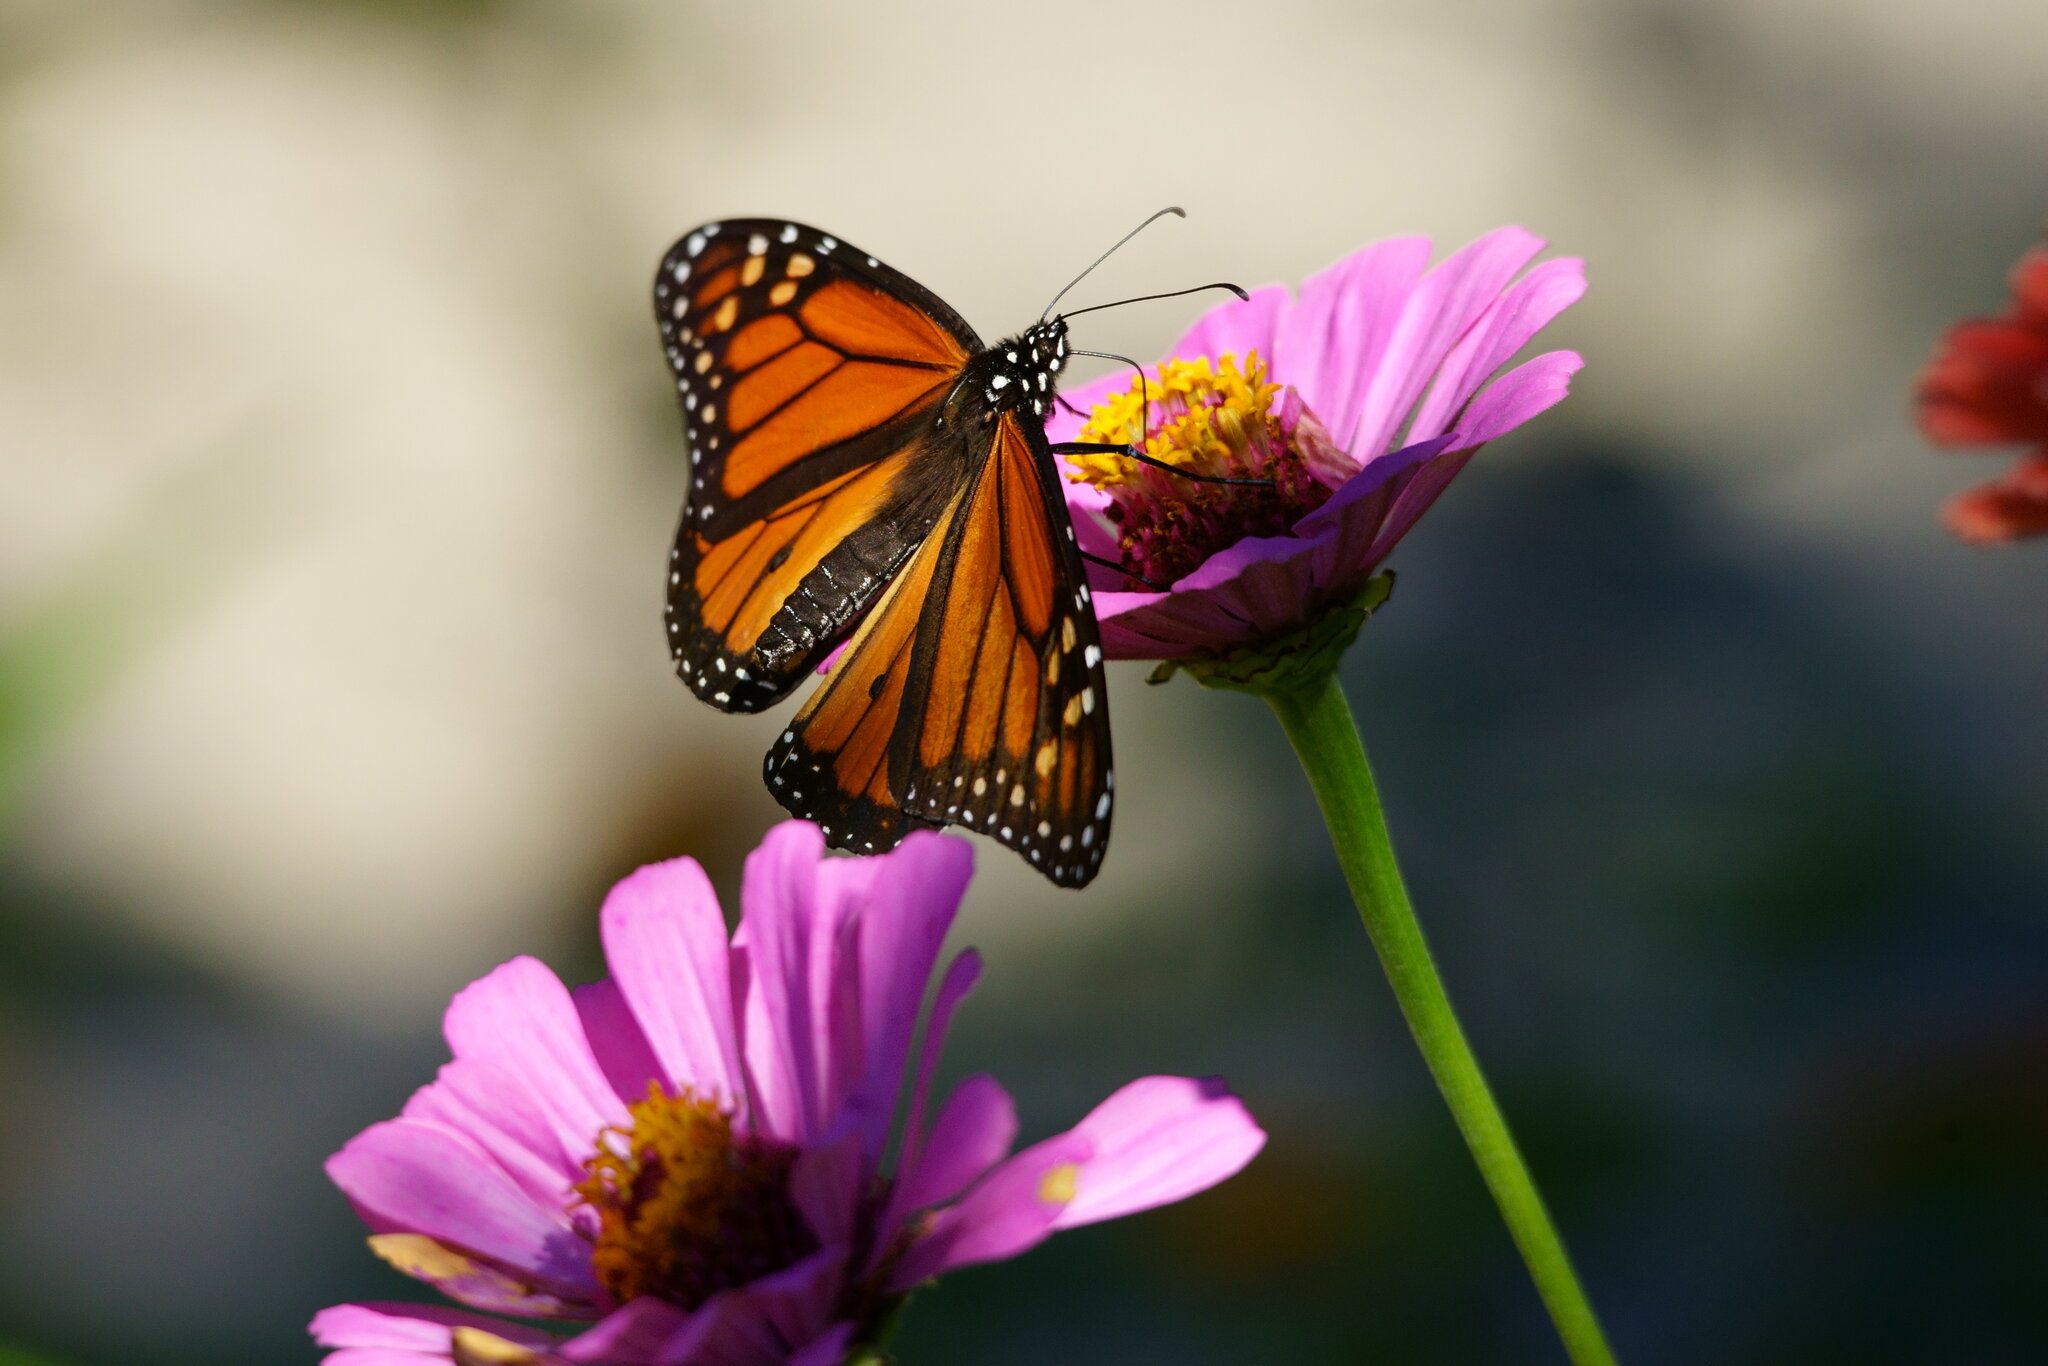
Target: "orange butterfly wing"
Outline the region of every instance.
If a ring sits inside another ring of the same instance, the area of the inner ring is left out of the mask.
[[[771,790],[791,812],[819,820],[833,844],[866,852],[891,846],[916,825],[960,824],[1015,848],[1058,885],[1083,886],[1095,876],[1108,841],[1114,782],[1102,656],[1082,567],[1043,434],[1012,411],[997,418],[964,489],[945,507],[930,535],[854,637],[844,661],[770,752],[765,771]]]
[[[703,700],[730,711],[756,711],[787,695],[848,632],[932,527],[965,473],[956,443],[929,441],[933,416],[980,340],[950,308],[900,273],[815,228],[769,220],[734,220],[700,227],[673,245],[655,278],[655,311],[684,415],[691,462],[691,494],[671,556],[666,628],[678,673]]]

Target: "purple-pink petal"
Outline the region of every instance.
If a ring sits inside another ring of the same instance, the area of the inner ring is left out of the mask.
[[[1456,424],[1474,393],[1505,363],[1566,308],[1583,296],[1587,285],[1583,262],[1573,257],[1539,263],[1496,300],[1447,357],[1411,425],[1406,439],[1411,443],[1437,436]]]
[[[641,1366],[663,1359],[664,1353],[690,1331],[690,1314],[679,1307],[658,1299],[641,1296],[606,1315],[599,1323],[560,1346],[559,1355],[567,1361],[595,1366],[614,1366],[619,1363]]]
[[[818,1337],[796,1351],[789,1359],[787,1366],[841,1366],[852,1344],[857,1325],[850,1322],[840,1322],[830,1326]]]
[[[867,1172],[861,1133],[850,1126],[837,1139],[807,1148],[796,1157],[790,1172],[790,1196],[820,1244],[828,1247],[852,1242]]]
[[[826,1249],[749,1285],[717,1293],[689,1314],[682,1327],[643,1359],[650,1366],[785,1366],[792,1356],[829,1330],[832,1308],[842,1285],[844,1250]],[[593,1356],[592,1363],[603,1363],[611,1359]]]
[[[1369,396],[1402,332],[1404,304],[1411,298],[1428,265],[1430,244],[1426,237],[1404,237],[1373,243],[1304,280],[1298,299],[1281,319],[1268,356],[1272,377],[1296,389],[1340,445],[1355,452],[1361,449],[1348,438],[1367,416]]]
[[[589,1263],[588,1244],[573,1231],[563,1207],[550,1208],[528,1196],[471,1138],[435,1123],[405,1117],[371,1126],[328,1160],[326,1171],[375,1231],[418,1233],[513,1273],[537,1291],[574,1303],[595,1300],[598,1291]]]
[[[1319,507],[1296,523],[1295,532],[1318,546],[1316,572],[1319,583],[1360,582],[1373,571],[1461,468],[1470,451],[1461,447],[1456,436],[1444,436],[1375,458]]]
[[[1278,332],[1290,306],[1290,292],[1285,285],[1273,284],[1254,289],[1247,300],[1230,299],[1205,311],[1178,339],[1169,354],[1184,358],[1202,356],[1218,359],[1225,355],[1235,356],[1242,364],[1253,350],[1271,365],[1276,353]]]
[[[1318,552],[1335,557],[1331,538],[1279,537],[1246,538],[1212,558],[1167,593],[1102,593],[1097,598],[1098,622],[1106,657],[1165,659],[1226,651],[1251,640],[1266,638],[1298,627],[1321,585],[1316,569]]]
[[[930,1089],[948,1035],[953,1014],[977,984],[982,966],[978,952],[970,948],[957,955],[948,967],[935,994],[922,1039],[903,1136],[899,1166],[904,1169],[912,1168],[920,1159],[925,1139],[925,1121]]]
[[[863,1031],[863,1076],[855,1096],[870,1158],[880,1159],[902,1090],[905,1067],[919,1013],[943,942],[957,913],[973,871],[973,850],[965,841],[924,831],[909,835],[893,853],[867,862],[879,866],[865,896],[858,928],[859,970],[859,1018]]]
[[[1561,401],[1568,394],[1570,378],[1584,366],[1577,352],[1557,351],[1540,355],[1501,376],[1474,399],[1459,422],[1455,433],[1459,447],[1470,450],[1502,435]]]
[[[574,987],[571,994],[595,1060],[615,1094],[631,1102],[646,1097],[650,1083],[670,1084],[670,1074],[659,1060],[617,982],[608,978]]]
[[[341,1349],[324,1359],[331,1366],[418,1366],[422,1361],[451,1360],[454,1331],[459,1328],[471,1328],[537,1352],[545,1352],[556,1343],[551,1335],[520,1324],[439,1306],[390,1303],[341,1304],[321,1310],[307,1326],[317,1345]]]
[[[574,999],[552,971],[531,957],[517,957],[457,993],[444,1017],[444,1031],[455,1058],[488,1061],[523,1079],[525,1089],[551,1129],[560,1153],[586,1152],[599,1130],[626,1122],[627,1111],[594,1058]]]
[[[1081,1165],[1073,1197],[1056,1218],[1057,1227],[1069,1228],[1158,1207],[1206,1190],[1240,1171],[1264,1145],[1265,1134],[1220,1080],[1156,1076],[1136,1080],[1117,1091],[1074,1127],[1070,1134],[1086,1141],[1091,1153]]]
[[[1543,242],[1520,228],[1508,227],[1491,232],[1453,254],[1423,277],[1403,303],[1385,352],[1374,357],[1364,398],[1354,424],[1323,418],[1338,443],[1363,459],[1389,447],[1449,353],[1492,304],[1515,275],[1543,247]],[[1303,386],[1304,398],[1320,412],[1314,391]]]
[[[527,1080],[497,1061],[464,1057],[443,1065],[433,1082],[417,1091],[404,1106],[401,1115],[462,1133],[482,1148],[535,1204],[545,1207],[558,1201],[564,1185],[580,1176],[580,1161],[588,1153],[565,1151],[547,1112]]]
[[[899,1173],[888,1208],[879,1224],[887,1234],[909,1213],[946,1202],[957,1195],[1009,1154],[1019,1128],[1014,1103],[1003,1087],[987,1074],[975,1074],[963,1080],[943,1105],[920,1152]]]
[[[1058,1168],[1083,1164],[1093,1152],[1088,1138],[1071,1132],[1040,1143],[1009,1158],[981,1180],[958,1203],[938,1211],[892,1271],[888,1285],[892,1292],[906,1291],[925,1280],[956,1268],[1017,1256],[1051,1235],[1066,1204],[1057,1181],[1048,1182]]]
[[[829,1061],[819,1043],[831,1036],[830,992],[819,992],[813,978],[813,960],[829,956],[838,896],[820,887],[817,869],[825,846],[817,828],[802,822],[786,822],[774,827],[747,861],[744,874],[742,923],[732,942],[736,958],[743,955],[742,1052],[755,1101],[752,1126],[757,1131],[798,1144],[820,1130],[825,1120],[820,1098]],[[818,954],[813,939],[822,939],[826,954]],[[834,902],[820,913],[821,899]]]
[[[682,858],[642,867],[614,886],[600,913],[601,933],[611,974],[672,1090],[688,1087],[697,1094],[735,1107],[744,1103],[731,995],[731,973],[725,922],[709,880],[694,860]]]

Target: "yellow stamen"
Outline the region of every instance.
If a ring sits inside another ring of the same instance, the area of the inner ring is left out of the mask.
[[[599,1280],[618,1303],[652,1294],[692,1308],[716,1292],[776,1271],[815,1250],[816,1242],[788,1196],[787,1177],[795,1151],[735,1131],[730,1113],[686,1089],[673,1095],[651,1082],[645,1099],[630,1105],[631,1127],[605,1131],[585,1165],[589,1175],[574,1190],[599,1217],[592,1258]]]
[[[1096,406],[1077,439],[1093,443],[1118,443],[1142,440],[1147,455],[1173,466],[1213,474],[1243,463],[1255,439],[1267,433],[1270,406],[1282,387],[1268,380],[1266,366],[1256,351],[1250,351],[1241,367],[1235,354],[1162,362],[1157,377],[1110,396]],[[1127,483],[1144,468],[1119,454],[1068,456],[1075,479],[1104,489]],[[1142,411],[1147,396],[1153,407]]]
[[[1071,457],[1071,476],[1108,494],[1104,515],[1117,533],[1120,565],[1136,586],[1173,585],[1216,552],[1247,537],[1287,535],[1300,518],[1322,505],[1343,478],[1346,461],[1297,396],[1269,378],[1268,368],[1256,351],[1246,351],[1242,365],[1234,354],[1165,361],[1155,379],[1107,397],[1094,409],[1078,436],[1086,443],[1140,444],[1150,464],[1109,453]]]
[[[479,1269],[475,1262],[432,1238],[418,1234],[393,1233],[370,1236],[367,1241],[372,1253],[400,1272],[418,1279],[438,1281],[476,1274]]]
[[[453,1331],[451,1345],[451,1360],[458,1366],[530,1366],[542,1359],[539,1353],[493,1334],[470,1326],[458,1326]]]

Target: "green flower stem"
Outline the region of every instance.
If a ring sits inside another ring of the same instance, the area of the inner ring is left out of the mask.
[[[1439,976],[1403,884],[1364,747],[1333,669],[1293,689],[1263,693],[1281,721],[1313,788],[1362,919],[1414,1037],[1505,1220],[1572,1361],[1578,1366],[1613,1366],[1615,1360],[1550,1217],[1485,1080]]]

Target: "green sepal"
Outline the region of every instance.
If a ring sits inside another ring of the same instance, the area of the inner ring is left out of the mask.
[[[1148,683],[1163,684],[1182,671],[1206,687],[1244,692],[1263,696],[1296,691],[1333,673],[1369,617],[1387,601],[1394,588],[1395,574],[1390,569],[1372,577],[1351,600],[1330,606],[1314,621],[1291,632],[1219,655],[1164,661],[1148,676]]]

